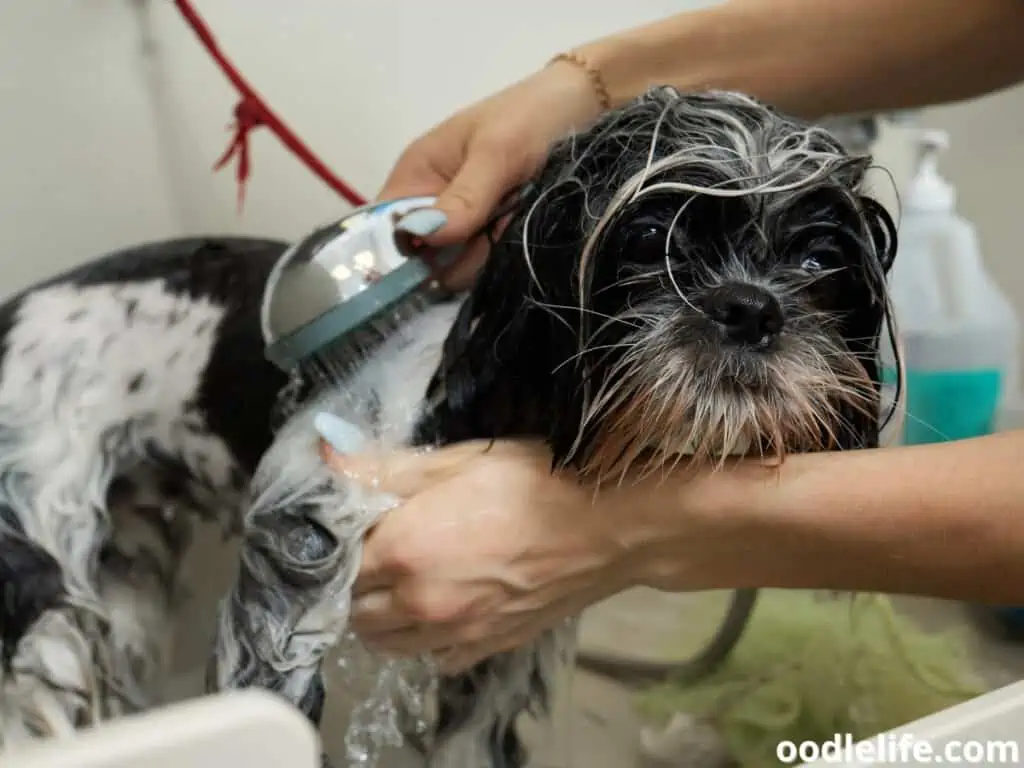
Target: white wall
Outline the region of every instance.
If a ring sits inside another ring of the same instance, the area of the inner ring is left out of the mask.
[[[182,225],[160,167],[149,97],[140,71],[139,42],[135,21],[126,2],[48,2],[41,0],[10,0],[0,3],[0,297],[37,278],[121,244],[177,232]]]
[[[197,4],[229,55],[270,104],[331,168],[367,196],[374,195],[403,146],[411,139],[457,109],[512,82],[571,44],[707,2],[656,0],[633,4],[610,0],[520,0],[515,3],[393,0],[357,3],[350,0],[301,0],[282,12],[281,0],[247,0],[243,3],[209,0]],[[209,165],[230,138],[223,129],[235,102],[234,93],[168,2],[153,6],[162,62],[168,74],[167,100],[174,102],[183,153],[174,165],[191,197],[185,226],[298,235],[338,211],[339,199],[266,133],[253,141],[255,169],[243,218],[235,216],[235,188],[230,175],[209,176]]]
[[[211,165],[227,145],[235,94],[168,0],[4,0],[0,10],[0,295],[109,249],[141,240],[188,232],[244,232],[292,237],[336,214],[344,203],[263,131],[252,137],[254,171],[244,215],[237,215],[233,169],[211,175]],[[261,93],[327,164],[366,195],[373,195],[406,142],[454,110],[514,80],[570,44],[703,3],[699,0],[648,0],[641,5],[608,0],[520,0],[516,3],[321,0],[201,0],[197,5],[229,55]],[[142,52],[148,34],[150,53]]]
[[[293,238],[338,212],[345,204],[285,151],[267,131],[251,138],[254,170],[244,214],[237,215],[233,169],[211,174],[211,165],[227,145],[235,95],[168,0],[79,0],[75,1],[4,0],[0,14],[0,294],[107,249],[144,239],[185,232],[244,232]],[[647,0],[643,4],[609,0],[520,0],[516,3],[394,0],[304,0],[285,4],[278,0],[201,0],[197,4],[224,48],[256,88],[328,165],[366,195],[373,195],[406,142],[454,110],[517,79],[558,50],[605,33],[710,2],[697,0]],[[1017,169],[1024,167],[1024,143],[1015,134],[1024,121],[1023,88],[968,104],[926,112],[925,119],[952,132],[954,143],[945,167],[960,189],[962,209],[977,222],[994,270],[1024,309],[1024,262],[1015,254],[1023,229]],[[905,169],[898,141],[888,143],[882,159]],[[144,35],[150,35],[151,53],[143,54]]]

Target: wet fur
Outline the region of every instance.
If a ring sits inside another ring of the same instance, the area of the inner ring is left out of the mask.
[[[713,464],[731,450],[761,451],[781,460],[787,451],[865,448],[878,442],[876,343],[887,304],[883,282],[896,246],[892,221],[861,189],[870,158],[849,156],[827,132],[793,120],[738,94],[686,95],[660,88],[556,147],[498,241],[474,290],[448,303],[414,306],[395,320],[387,341],[331,388],[300,403],[275,436],[271,428],[277,395],[288,382],[263,359],[255,312],[263,280],[285,244],[243,239],[176,241],[124,252],[38,287],[7,304],[0,400],[0,574],[4,596],[0,627],[6,664],[0,676],[0,737],[5,748],[31,735],[67,731],[108,715],[150,706],[166,650],[160,643],[173,616],[181,560],[194,519],[212,516],[243,535],[238,580],[223,605],[210,673],[211,689],[260,685],[280,692],[318,722],[323,712],[323,657],[343,638],[362,534],[393,501],[326,472],[317,457],[310,417],[319,408],[345,415],[381,446],[438,445],[474,438],[542,436],[553,449],[553,466],[574,469],[593,482],[622,481],[675,463],[682,453]],[[428,745],[432,765],[518,767],[527,761],[513,724],[521,712],[544,713],[554,676],[573,646],[568,626],[440,684],[438,722]],[[726,280],[756,285],[776,297],[787,323],[770,350],[751,351],[724,344],[701,302]]]
[[[6,752],[37,736],[61,735],[117,715],[146,709],[158,702],[181,583],[180,565],[198,520],[215,520],[229,531],[240,528],[241,499],[251,472],[272,438],[270,415],[285,378],[263,361],[256,313],[267,273],[287,244],[251,238],[173,240],[124,250],[34,287],[8,301],[0,311],[3,356],[0,377],[0,639],[0,747]]]

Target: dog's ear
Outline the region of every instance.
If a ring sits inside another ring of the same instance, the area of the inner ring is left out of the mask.
[[[891,268],[895,258],[898,244],[897,228],[888,210],[880,202],[867,195],[861,197],[861,206],[877,259],[883,275],[887,275]]]
[[[543,194],[524,197],[498,239],[492,242],[489,257],[464,302],[444,343],[441,363],[427,394],[441,401],[434,418],[443,419],[442,435],[451,440],[508,437],[518,434],[550,434],[552,414],[559,399],[555,392],[555,369],[574,349],[573,325],[566,317],[573,307],[571,293],[582,237],[578,221],[583,209],[582,191],[551,186]]]
[[[882,275],[887,275],[895,257],[897,242],[897,233],[895,224],[887,209],[878,201],[863,191],[866,176],[874,165],[874,158],[869,155],[855,155],[847,158],[836,171],[836,178],[843,187],[855,191],[861,214],[864,218],[868,235],[872,243]]]
[[[886,302],[876,299],[886,292],[886,278],[892,266],[897,250],[897,228],[888,210],[878,201],[868,195],[860,195],[859,200],[864,232],[874,260],[869,266],[864,276],[870,290],[876,297],[875,301],[861,305],[851,317],[846,333],[851,351],[858,357],[872,386],[872,400],[878,404],[881,387],[880,372],[877,356],[880,334],[888,310]],[[872,448],[879,444],[880,416],[873,408],[855,408],[843,405],[840,409],[842,427],[837,437],[841,449]]]

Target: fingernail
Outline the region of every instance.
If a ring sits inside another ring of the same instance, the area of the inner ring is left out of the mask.
[[[447,223],[447,215],[439,210],[431,208],[415,210],[401,218],[396,224],[396,228],[410,234],[422,237],[428,236],[436,232]]]
[[[314,417],[314,426],[318,433],[338,452],[342,454],[349,454],[358,452],[365,441],[363,435],[355,426],[344,420],[326,412],[321,412]]]

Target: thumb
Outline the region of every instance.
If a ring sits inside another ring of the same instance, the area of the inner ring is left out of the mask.
[[[447,185],[447,178],[434,168],[429,159],[417,154],[411,154],[400,159],[393,169],[375,198],[376,201],[387,201],[404,197],[435,196]]]
[[[498,207],[507,191],[516,184],[519,175],[514,172],[507,150],[497,149],[493,150],[471,147],[465,162],[447,187],[439,194],[434,208],[442,215],[437,217],[432,231],[418,231],[408,230],[411,234],[418,235],[431,245],[442,246],[465,243],[478,234]],[[404,218],[397,226],[402,230],[407,222]]]

